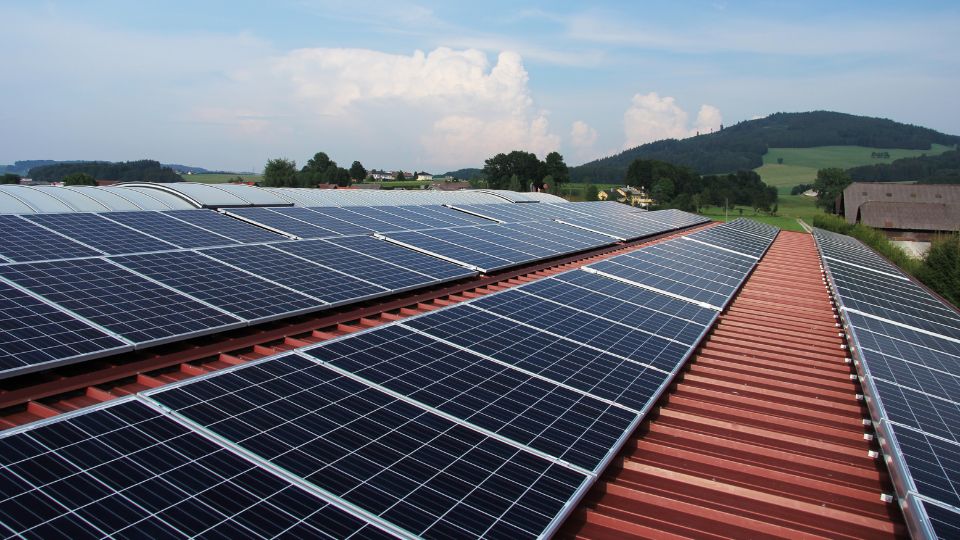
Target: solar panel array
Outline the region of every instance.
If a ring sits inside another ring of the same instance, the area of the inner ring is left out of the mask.
[[[0,501],[0,521],[14,534],[194,536],[384,536],[527,538],[552,536],[660,397],[719,314],[715,307],[588,270],[575,270],[453,306],[252,363],[142,393],[130,400],[0,434],[0,484],[7,499]],[[363,248],[354,242],[386,243],[367,237],[362,240],[318,240],[176,252],[186,270],[168,275],[146,262],[152,254],[97,261],[120,270],[142,264],[157,287],[202,283],[217,255],[235,254],[229,267],[240,267],[247,249],[256,249],[260,265],[273,250],[306,260],[330,248]],[[757,261],[743,257],[722,267],[725,276],[744,279]],[[636,251],[694,258],[697,252],[664,252],[669,241]],[[224,309],[228,305],[216,290],[198,301]]]
[[[910,279],[896,267],[853,238],[817,229],[814,233],[828,279],[838,302],[869,408],[910,530],[915,537],[934,538],[955,538],[960,528],[960,313]]]

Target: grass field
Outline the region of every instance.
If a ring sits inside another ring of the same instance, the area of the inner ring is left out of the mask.
[[[237,174],[219,173],[206,173],[202,174],[194,174],[190,175],[184,174],[180,174],[185,180],[191,182],[210,183],[214,184],[219,183],[226,183],[238,176]],[[238,175],[246,181],[256,182],[258,181],[263,177],[260,175]]]
[[[773,225],[785,230],[798,231],[804,231],[797,221],[798,218],[803,219],[808,224],[812,223],[813,216],[824,213],[814,205],[815,198],[799,195],[780,195],[778,203],[778,212],[776,216],[754,214],[752,209],[744,207],[742,217],[739,211],[739,207],[730,210],[726,216],[731,220],[741,217],[748,218]],[[717,221],[725,221],[724,208],[709,207],[700,213]]]
[[[953,148],[942,145],[933,145],[929,150],[883,149],[855,146],[829,146],[809,148],[770,148],[763,158],[764,164],[756,170],[766,184],[778,187],[781,195],[788,194],[792,187],[798,184],[813,183],[818,169],[832,167],[836,167],[845,169],[862,165],[883,164],[902,158],[919,156],[923,154],[938,155]],[[889,152],[890,158],[871,158],[872,152]],[[783,163],[778,165],[778,159],[782,159]]]

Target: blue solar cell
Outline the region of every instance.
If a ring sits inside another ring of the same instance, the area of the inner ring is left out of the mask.
[[[386,224],[380,226],[375,230],[378,232],[384,232],[406,230],[414,230],[428,228],[432,227],[423,223],[422,221],[414,220],[387,211],[378,207],[371,207],[356,206],[343,209],[351,213],[368,218],[377,220]]]
[[[402,267],[431,277],[437,280],[455,279],[473,276],[476,272],[452,263],[399,246],[395,244],[367,236],[354,236],[327,240],[332,243],[360,253],[402,266]]]
[[[259,321],[316,310],[324,305],[322,301],[308,297],[219,262],[195,252],[167,252],[111,258],[115,262],[226,311],[248,321]]]
[[[280,207],[271,209],[271,210],[282,215],[300,220],[315,226],[344,235],[363,234],[371,232],[369,229],[324,214],[322,208]]]
[[[230,209],[227,213],[249,221],[253,223],[271,228],[301,238],[316,238],[333,237],[341,235],[337,231],[326,229],[274,211],[268,208],[260,207],[242,208]]]
[[[127,344],[5,283],[0,281],[0,378],[61,364],[76,362],[107,354],[119,353],[130,348]]]
[[[893,422],[913,428],[960,445],[960,404],[946,399],[929,396],[921,392],[900,386],[894,383],[874,378],[873,383],[876,393],[876,398],[880,400],[886,418]]]
[[[941,539],[960,538],[960,512],[950,509],[925,501],[920,501],[929,520],[932,526],[934,534]]]
[[[157,284],[141,276],[101,259],[74,259],[63,261],[13,264],[0,267],[0,275],[80,315],[137,344],[152,344],[221,330],[239,325],[238,319]]]
[[[4,232],[0,237],[0,255],[14,261],[20,262],[94,256],[102,254],[15,215],[0,215],[0,227]]]
[[[324,301],[331,304],[357,300],[387,293],[389,289],[364,281],[273,248],[269,245],[249,245],[235,247],[204,250],[203,253],[216,259],[259,275],[268,276],[271,280]]]
[[[496,315],[473,308],[469,303],[404,321],[404,325],[554,381],[641,412],[649,404],[668,377],[667,373],[625,358],[606,353],[573,340],[549,334],[532,327],[520,325]]]
[[[408,270],[402,267],[323,240],[282,243],[274,246],[284,251],[376,284],[391,290],[398,290],[437,282],[434,278]]]
[[[363,520],[317,497],[312,493],[262,469],[139,402],[128,401],[0,438],[0,485],[5,498],[0,503],[0,521],[17,536],[42,538],[121,537],[178,538],[186,536],[272,538],[278,536],[342,538],[355,533],[357,537],[384,538],[388,536]]]
[[[673,372],[689,351],[689,346],[653,334],[641,328],[633,328],[514,290],[507,291],[474,300],[470,305],[528,325],[604,351],[613,353],[632,360],[653,366],[666,372]]]
[[[678,317],[669,312],[661,311],[588,289],[560,279],[548,278],[519,287],[517,290],[607,319],[663,337],[675,340],[692,346],[697,344],[707,325]],[[640,289],[648,297],[664,297],[653,292]],[[580,274],[591,275],[585,272],[576,272]],[[601,280],[605,279],[598,276],[593,276]]]
[[[120,223],[175,245],[186,248],[237,244],[234,240],[181,221],[160,212],[144,211],[134,211],[130,212],[113,212],[104,214],[100,216]]]
[[[436,238],[421,232],[407,231],[409,232],[396,232],[384,235],[389,239],[411,246],[417,249],[482,269],[486,271],[503,268],[513,265],[513,261],[490,255],[484,252],[462,246],[458,244]]]
[[[54,230],[68,237],[108,254],[120,254],[148,252],[174,249],[178,246],[151,237],[103,218],[98,215],[90,213],[70,213],[68,214],[37,214],[25,216],[29,220]]]
[[[908,469],[909,474],[919,494],[955,506],[960,506],[960,445],[942,440],[919,431],[902,426],[893,426],[894,433],[899,451]]]
[[[611,259],[591,264],[587,268],[634,283],[644,285],[694,301],[701,302],[720,308],[724,307],[727,301],[731,298],[734,291],[732,287],[718,285],[703,279],[698,279],[679,272],[675,272],[633,259],[621,259],[616,261]],[[686,282],[691,280],[695,285]]]
[[[612,452],[636,418],[636,414],[461,350],[399,326],[392,325],[310,349],[305,353],[443,412],[543,452],[590,470],[595,470],[606,456]]]
[[[175,210],[161,212],[164,214],[227,237],[242,243],[253,243],[277,241],[285,238],[282,236],[264,229],[214,211],[203,209],[195,210]]]
[[[585,475],[484,435],[339,374],[326,367],[296,355],[288,355],[152,394],[155,400],[261,458],[318,487],[419,536],[481,536],[527,538],[539,536],[561,517],[573,495],[589,480]]]
[[[755,236],[724,225],[719,225],[687,235],[687,238],[696,240],[708,244],[733,251],[758,260],[765,252],[772,241]]]
[[[381,220],[366,216],[346,208],[334,207],[311,207],[310,209],[325,216],[346,222],[361,230],[357,232],[371,232],[380,231],[391,227],[389,224]]]

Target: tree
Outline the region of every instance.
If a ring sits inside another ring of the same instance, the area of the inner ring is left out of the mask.
[[[405,181],[406,177],[403,171],[401,170],[396,172],[395,179],[397,181]]]
[[[842,198],[843,191],[852,181],[847,172],[839,168],[826,168],[818,170],[813,188],[817,193],[816,205],[831,213],[838,213],[839,207],[838,203]]]
[[[584,201],[594,201],[598,200],[598,193],[599,195],[598,189],[595,185],[591,183],[586,186],[584,190]]]
[[[675,186],[673,181],[669,178],[661,178],[654,182],[651,192],[652,197],[658,205],[667,205],[675,193]]]
[[[328,183],[333,183],[340,187],[348,187],[351,183],[351,176],[349,171],[341,167],[328,168]]]
[[[533,183],[540,185],[544,176],[544,164],[532,153],[521,151],[513,151],[508,154],[500,153],[486,160],[482,173],[491,189],[508,189],[515,174],[518,178],[521,186]]]
[[[552,177],[552,181],[548,182],[544,177],[544,182],[552,189],[556,187],[556,193],[559,193],[560,185],[569,181],[569,170],[563,159],[562,155],[555,151],[547,155],[544,162],[543,171],[545,177]]]
[[[922,281],[956,306],[960,306],[960,234],[955,233],[933,241],[921,267],[918,272],[918,276]]]
[[[362,181],[367,175],[367,171],[359,161],[354,161],[349,170],[349,174],[351,179],[358,182]]]
[[[96,186],[97,184],[95,178],[88,174],[80,172],[82,173],[75,173],[64,177],[63,181],[65,186],[77,185],[86,186]]]
[[[20,184],[21,176],[16,174],[10,173],[5,173],[0,179],[0,184]]]
[[[284,158],[275,158],[268,161],[264,169],[263,176],[261,183],[267,187],[295,187],[299,185],[296,165],[295,161]]]
[[[510,179],[509,186],[508,184],[507,189],[517,192],[525,192],[523,182],[517,174],[513,174]]]

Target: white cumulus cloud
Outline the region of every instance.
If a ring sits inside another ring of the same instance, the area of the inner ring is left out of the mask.
[[[577,149],[591,149],[596,142],[598,137],[597,131],[581,120],[573,121],[570,135],[571,145]]]
[[[722,119],[719,109],[710,105],[702,105],[699,111],[694,125],[690,125],[689,114],[676,103],[674,98],[668,96],[660,97],[655,91],[647,94],[634,94],[631,104],[624,114],[625,148],[631,148],[653,141],[671,138],[685,138],[693,135],[719,129]]]

